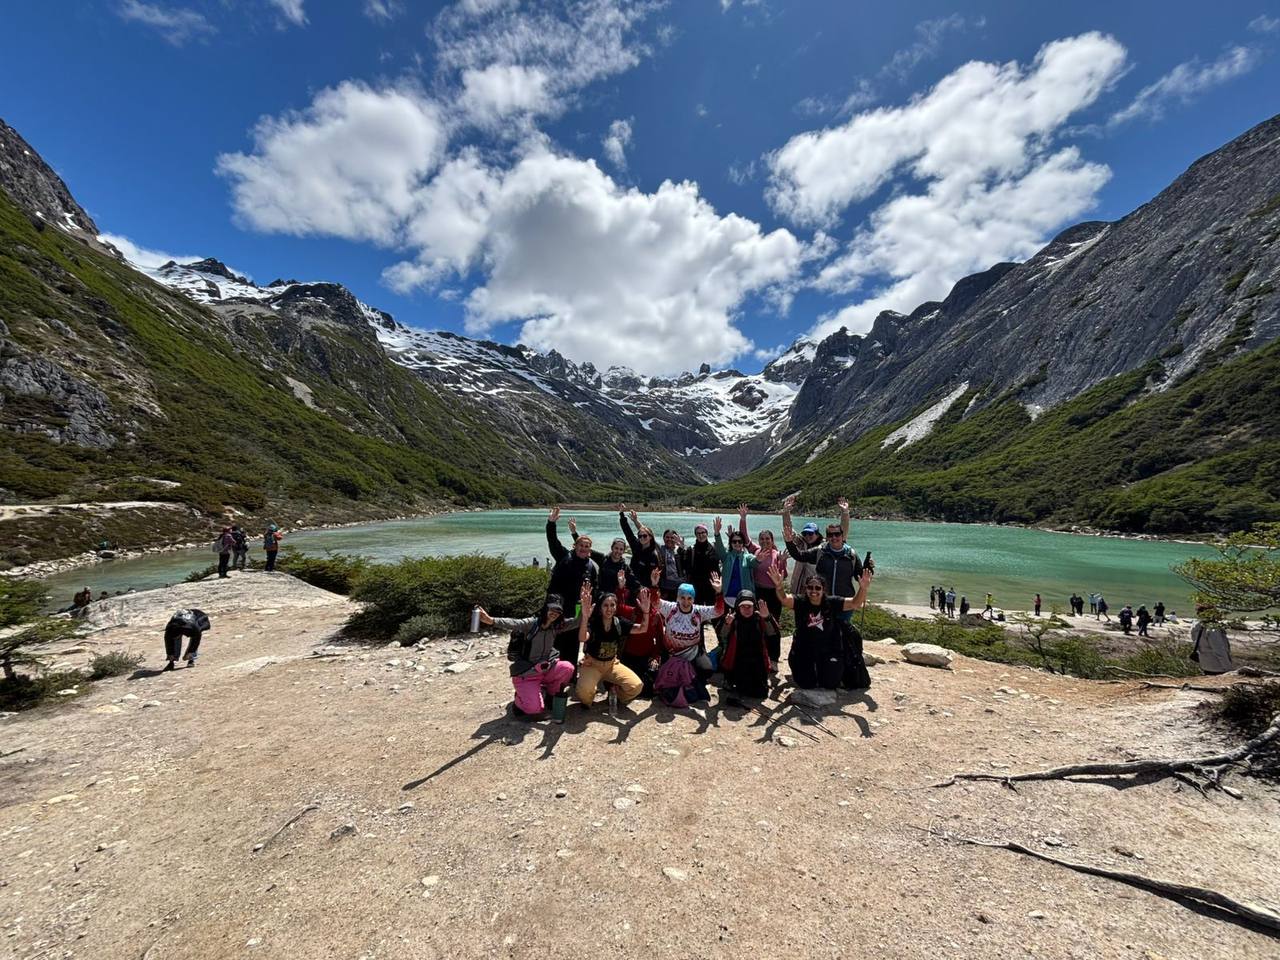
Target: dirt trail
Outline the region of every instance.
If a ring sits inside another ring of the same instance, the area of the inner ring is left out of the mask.
[[[821,717],[829,734],[789,710],[782,726],[726,706],[699,715],[638,704],[623,724],[573,710],[565,726],[505,719],[510,687],[500,637],[469,638],[419,651],[326,647],[351,605],[285,577],[249,576],[182,586],[183,596],[139,594],[95,643],[143,650],[159,666],[159,624],[173,606],[199,605],[214,619],[198,668],[105,683],[72,703],[0,721],[0,823],[0,951],[16,958],[367,958],[615,956],[694,957],[1275,957],[1276,939],[1145,893],[1000,851],[945,844],[927,830],[1012,839],[1064,856],[1218,889],[1238,898],[1280,903],[1280,789],[1234,778],[1245,799],[1200,795],[1171,781],[1134,786],[1032,782],[1014,792],[988,782],[935,790],[926,785],[961,769],[1019,769],[1078,760],[1210,750],[1224,743],[1193,712],[1200,695],[1078,681],[961,658],[949,672],[904,664],[892,646],[872,645],[890,662],[872,668],[873,688]],[[319,805],[258,852],[253,849],[308,803]]]

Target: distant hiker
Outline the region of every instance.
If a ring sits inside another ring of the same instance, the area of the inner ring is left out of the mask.
[[[1041,615],[1042,599],[1040,593],[1035,593],[1033,604],[1034,606],[1034,616],[1038,617]]]
[[[743,589],[738,595],[733,612],[725,616],[721,629],[722,654],[719,661],[728,687],[742,696],[764,699],[768,694],[768,680],[774,661],[770,649],[778,647],[775,638],[780,638],[780,629],[776,620],[768,610],[758,603],[752,591]],[[785,589],[785,575],[774,566],[771,571]]]
[[[953,587],[946,591],[945,598],[948,618],[955,618],[956,614],[956,593]]]
[[[232,536],[234,541],[232,567],[239,570],[245,570],[247,565],[247,557],[250,547],[248,533],[237,523],[231,529]]]
[[[929,603],[930,609],[935,609],[935,607],[938,589],[936,586],[930,586],[930,596]]]
[[[985,599],[985,606],[982,615],[986,616],[990,615],[990,619],[994,620],[994,598],[992,594],[988,592]]]
[[[1165,606],[1162,601],[1158,601],[1154,607],[1154,621],[1155,625],[1160,626],[1165,623]]]
[[[663,621],[663,642],[669,656],[660,667],[655,682],[655,691],[669,705],[681,707],[710,699],[705,683],[715,671],[706,652],[703,627],[724,613],[724,602],[720,595],[722,584],[719,573],[712,573],[711,580],[717,595],[715,605],[695,604],[695,590],[692,584],[683,584],[678,588],[676,601],[659,600],[656,613]]]
[[[1229,641],[1221,624],[1217,622],[1198,619],[1192,623],[1190,636],[1194,646],[1189,658],[1199,663],[1201,670],[1207,674],[1219,674],[1233,671],[1236,667],[1232,660]],[[1197,607],[1196,613],[1201,616],[1206,610],[1202,607]]]
[[[73,618],[85,615],[88,605],[93,602],[93,596],[91,588],[87,586],[80,591],[74,594],[70,605],[59,610],[60,613],[64,612],[70,614]]]
[[[1133,611],[1130,605],[1126,604],[1122,609],[1118,615],[1119,622],[1125,635],[1129,635],[1132,625],[1134,616]]]
[[[194,667],[203,632],[209,630],[211,625],[208,617],[202,610],[194,609],[178,610],[167,623],[164,632],[164,639],[167,662],[164,671],[174,671],[176,662],[180,659],[186,659],[188,667]],[[183,637],[189,638],[185,658],[182,655]]]
[[[564,618],[563,602],[560,596],[553,594],[547,596],[542,608],[536,616],[525,618],[493,618],[481,606],[478,617],[482,623],[510,631],[511,637],[507,652],[514,691],[513,713],[518,717],[535,718],[547,709],[547,701],[564,695],[574,673],[574,665],[561,659],[557,644],[564,632],[577,630],[578,620]]]
[[[965,596],[961,596],[959,611],[960,617],[963,617],[969,613],[970,605]]]
[[[1069,602],[1072,616],[1079,616],[1082,610],[1083,602],[1083,598],[1078,595],[1079,594],[1074,592],[1069,599]]]
[[[218,578],[228,578],[228,569],[235,543],[231,528],[223,526],[221,534],[214,540],[213,549],[218,555]]]
[[[1135,617],[1138,628],[1138,636],[1145,637],[1149,637],[1148,627],[1152,620],[1151,614],[1144,605],[1140,605],[1136,612]]]
[[[713,544],[710,540],[708,526],[699,522],[694,529],[694,543],[683,551],[683,565],[689,580],[695,590],[696,604],[705,605],[715,604],[716,591],[712,584],[712,574],[720,574],[720,561]]]
[[[858,682],[857,676],[865,676],[865,667],[861,663],[861,637],[846,616],[865,605],[874,569],[869,566],[860,573],[856,596],[839,597],[827,594],[825,579],[816,575],[807,580],[804,597],[792,597],[786,590],[784,580],[779,574],[775,580],[783,606],[794,610],[795,626],[788,662],[795,685],[803,690],[818,688],[832,690]],[[850,647],[856,646],[858,661],[855,665]]]
[[[841,523],[828,523],[826,530],[826,541],[823,545],[801,548],[795,542],[793,537],[787,540],[787,552],[799,562],[813,564],[815,576],[819,577],[825,585],[828,595],[853,598],[858,593],[858,584],[863,572],[863,562],[846,542],[849,522],[849,508],[847,500],[842,497],[836,501],[841,513]],[[789,514],[791,498],[783,505],[784,535],[790,527]],[[841,619],[848,621],[852,615],[850,611],[840,613]]]
[[[754,584],[754,578],[757,562],[755,557],[746,551],[743,533],[730,528],[727,549],[722,536],[722,519],[716,516],[714,523],[715,539],[715,548],[720,561],[722,572],[722,587],[726,605],[733,606],[738,593],[745,589],[750,590]]]
[[[532,568],[537,569],[540,567],[539,560],[535,555],[532,560]]]
[[[658,547],[652,529],[640,523],[636,511],[627,509],[623,504],[618,504],[620,525],[632,553],[631,568],[638,582],[647,585],[651,579],[650,572],[656,566],[662,565],[665,561],[659,555]],[[636,528],[634,532],[628,522],[628,516]]]
[[[739,509],[739,531],[744,538],[747,551],[757,558],[753,576],[754,581],[753,590],[758,600],[775,620],[780,617],[782,608],[769,571],[776,566],[780,566],[785,578],[787,555],[777,546],[772,530],[762,530],[759,535],[760,540],[758,544],[753,542],[747,528],[748,509],[744,503]],[[780,649],[773,649],[770,653],[775,663],[780,655]]]
[[[1109,607],[1105,599],[1101,594],[1096,594],[1096,603],[1094,606],[1096,612],[1095,619],[1096,620],[1104,616],[1109,624],[1111,621],[1108,613]]]
[[[1088,597],[1089,603],[1090,613],[1095,615],[1096,618],[1099,596],[1097,593],[1091,592]]]
[[[278,552],[280,548],[280,543],[283,537],[283,533],[275,523],[270,523],[264,535],[264,549],[266,553],[266,562],[265,569],[268,573],[274,571]]]
[[[573,602],[579,595],[583,582],[588,582],[594,590],[599,580],[599,567],[592,555],[592,542],[590,536],[580,535],[574,538],[573,550],[568,550],[559,540],[556,529],[556,525],[560,515],[560,508],[556,507],[549,512],[546,527],[548,547],[555,561],[551,574],[548,593],[566,598],[566,602]],[[578,652],[575,640],[572,657],[564,656],[576,665]],[[568,654],[567,648],[561,654]]]
[[[590,710],[593,704],[598,685],[603,682],[609,686],[608,699],[609,709],[612,714],[618,705],[628,703],[641,693],[644,683],[617,658],[630,634],[646,632],[650,612],[649,592],[647,588],[641,590],[638,598],[641,620],[634,623],[617,615],[617,597],[612,593],[603,593],[598,604],[593,604],[591,584],[584,582],[579,597],[582,610],[578,636],[583,652],[576,692],[584,708]]]

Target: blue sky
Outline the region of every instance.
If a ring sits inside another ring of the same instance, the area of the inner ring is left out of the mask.
[[[1273,114],[1280,82],[1280,14],[1261,3],[900,4],[702,0],[627,5],[616,0],[460,0],[452,5],[386,0],[87,0],[54,4],[6,4],[0,12],[0,113],[46,157],[105,231],[153,252],[218,257],[265,283],[278,276],[339,281],[407,323],[556,348],[573,358],[663,374],[709,362],[752,370],[800,334],[867,327],[879,308],[906,310],[944,294],[955,279],[1002,259],[1022,259],[1062,227],[1083,219],[1119,217],[1157,193],[1192,161]]]

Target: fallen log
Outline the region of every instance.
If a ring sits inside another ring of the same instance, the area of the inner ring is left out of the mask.
[[[967,772],[955,774],[946,780],[932,785],[937,788],[948,787],[960,780],[1001,782],[1008,786],[1016,782],[1061,779],[1083,776],[1135,776],[1151,774],[1171,775],[1178,772],[1230,765],[1247,761],[1280,737],[1280,714],[1277,714],[1263,733],[1230,751],[1208,756],[1187,758],[1145,759],[1107,763],[1090,763],[1066,765],[1045,770],[1005,774],[978,772]]]
[[[1200,905],[1210,905],[1265,929],[1272,936],[1280,938],[1280,914],[1265,907],[1236,900],[1212,889],[1141,876],[1137,874],[1062,859],[1027,847],[1012,841],[992,841],[955,835],[943,834],[945,838],[972,845],[1004,849],[1083,873],[1113,880],[1167,896],[1173,899]]]

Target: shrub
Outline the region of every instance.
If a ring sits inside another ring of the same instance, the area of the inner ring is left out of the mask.
[[[505,559],[477,555],[431,558],[406,558],[395,564],[371,565],[356,579],[351,592],[352,599],[365,604],[365,609],[350,618],[349,627],[354,634],[377,638],[393,637],[410,618],[424,616],[434,618],[430,623],[449,632],[460,632],[468,629],[472,607],[478,603],[495,616],[529,616],[537,611],[546,593],[548,578],[546,570],[508,564]]]
[[[197,582],[205,579],[217,573],[218,565],[215,562],[202,569],[192,571],[184,578],[184,582]]]
[[[1280,680],[1257,683],[1238,683],[1227,688],[1218,709],[1221,719],[1247,737],[1256,736],[1266,729],[1273,717],[1280,713]]]
[[[70,620],[39,615],[46,592],[41,582],[26,580],[10,580],[0,588],[0,628],[14,628],[0,637],[0,667],[6,684],[20,680],[15,669],[23,666],[39,668],[43,665],[40,658],[33,650],[69,636],[75,632],[75,626]]]
[[[1176,677],[1185,677],[1201,675],[1201,671],[1197,663],[1190,659],[1192,644],[1183,642],[1167,641],[1156,643],[1121,660],[1119,665],[1125,670],[1148,675]]]
[[[445,619],[434,613],[416,615],[403,622],[395,633],[394,640],[404,646],[409,646],[424,638],[446,636],[449,632],[448,624]]]
[[[88,679],[95,680],[129,674],[138,668],[145,659],[144,654],[135,654],[122,651],[113,651],[94,655],[88,666]]]
[[[277,561],[277,568],[312,585],[331,592],[346,595],[351,594],[356,579],[372,565],[367,558],[349,554],[328,552],[323,557],[307,556],[291,545],[283,547]]]
[[[88,678],[78,670],[40,672],[33,676],[20,675],[10,678],[0,679],[0,710],[9,711],[19,711],[34,708],[50,697],[60,700],[67,698],[57,697],[58,692],[64,689],[81,686]]]

